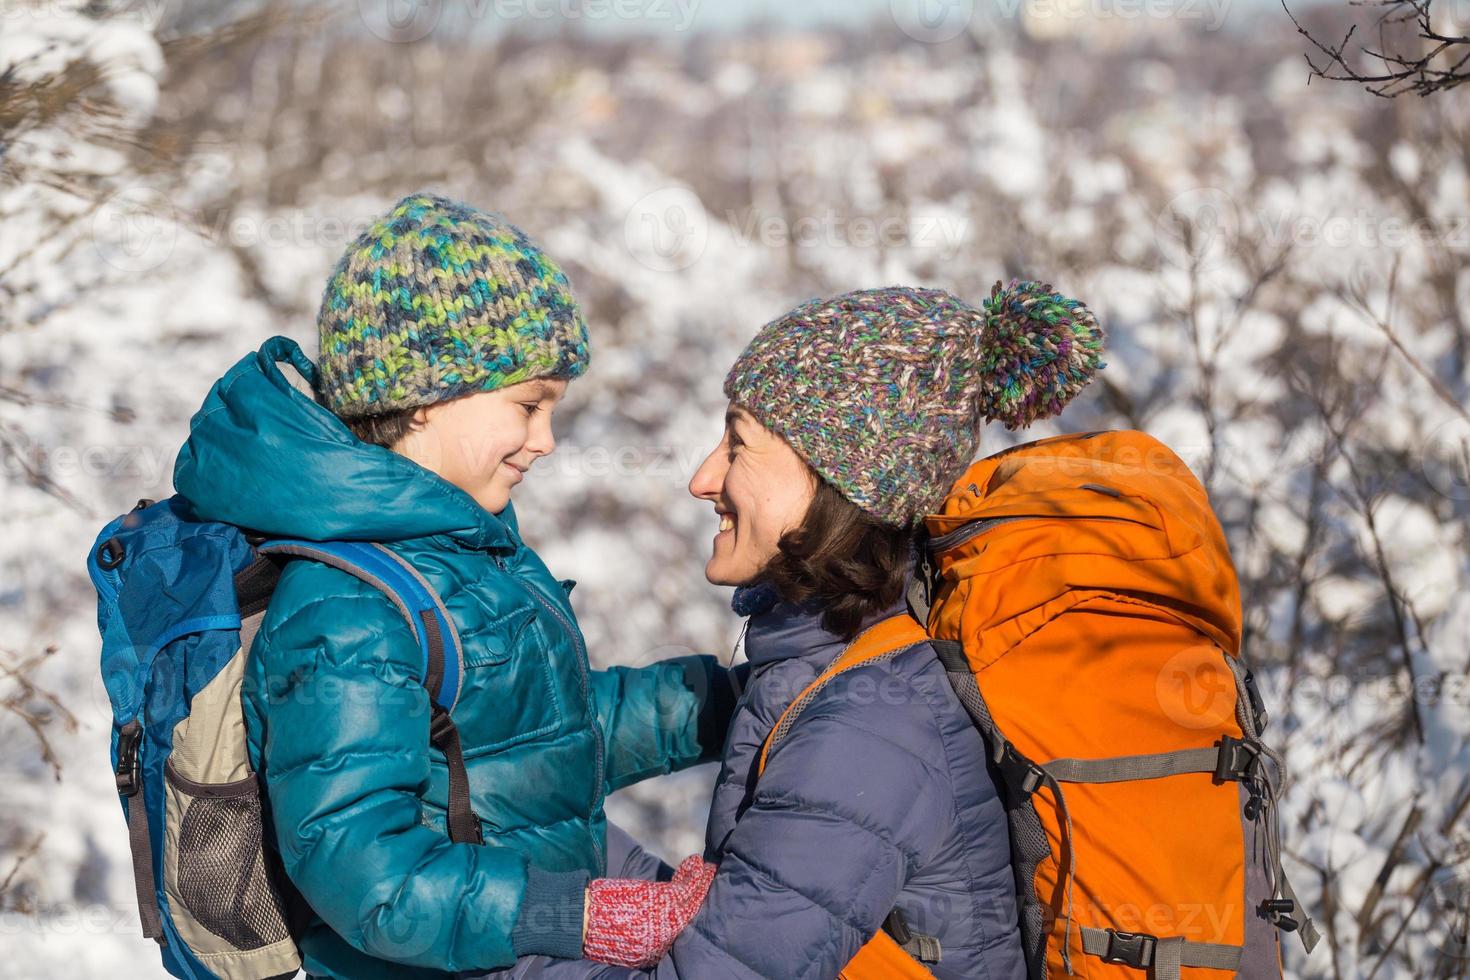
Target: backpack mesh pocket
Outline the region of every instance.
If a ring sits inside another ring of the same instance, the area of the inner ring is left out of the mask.
[[[264,861],[261,809],[258,795],[254,794],[219,797],[195,797],[188,802],[179,829],[177,886],[179,895],[192,919],[239,950],[256,949],[288,938],[285,911],[278,892],[270,886]]]
[[[169,839],[164,874],[170,916],[191,950],[218,976],[228,979],[280,974],[298,962],[281,889],[268,861],[258,780],[254,774],[231,782],[205,784],[185,778],[170,759],[165,768],[168,795],[166,820]]]

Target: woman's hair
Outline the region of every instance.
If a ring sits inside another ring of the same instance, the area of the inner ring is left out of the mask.
[[[360,441],[391,449],[413,429],[413,418],[417,408],[407,408],[383,414],[371,415],[341,420]]]
[[[782,536],[776,555],[769,560],[761,577],[784,601],[795,602],[817,599],[824,602],[823,627],[849,641],[856,637],[866,619],[894,604],[901,597],[913,559],[913,533],[879,522],[843,496],[828,482],[813,470],[817,490],[800,525]]]

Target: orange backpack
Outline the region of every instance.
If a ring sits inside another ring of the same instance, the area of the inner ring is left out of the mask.
[[[1241,614],[1237,580],[1225,539],[1201,485],[1175,453],[1141,431],[1108,431],[1056,437],[1016,447],[974,463],[926,525],[927,543],[909,600],[916,619],[896,616],[869,629],[795,701],[774,729],[760,760],[789,729],[811,693],[842,671],[931,638],[961,701],[985,737],[1006,801],[1019,892],[1022,936],[1030,978],[1075,975],[1102,980],[1280,976],[1277,930],[1298,931],[1309,953],[1319,937],[1281,871],[1275,800],[1284,771],[1280,758],[1259,739],[1267,716],[1240,656]],[[847,980],[931,977],[916,957],[938,945],[931,938],[880,931],[840,975]]]

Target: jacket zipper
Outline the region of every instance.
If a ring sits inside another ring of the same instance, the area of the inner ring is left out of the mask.
[[[592,701],[589,671],[586,651],[578,634],[564,615],[530,583],[522,583],[523,587],[548,611],[556,618],[572,641],[577,655],[580,688],[585,708],[589,713],[589,719],[596,735],[596,711]],[[604,780],[604,749],[603,740],[600,734],[594,739],[595,757],[595,768],[594,793],[591,805],[594,811],[601,797]],[[606,857],[594,834],[593,843],[601,866],[606,868]],[[496,557],[496,563],[504,570],[508,571],[502,560]]]

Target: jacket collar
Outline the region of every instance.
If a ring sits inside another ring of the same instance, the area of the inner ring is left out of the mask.
[[[836,659],[849,643],[821,625],[825,603],[813,600],[798,604],[780,601],[772,594],[752,596],[750,589],[740,589],[733,604],[737,611],[750,611],[744,642],[745,656],[753,667],[794,658],[810,658],[825,665]],[[889,617],[906,612],[905,602],[901,599],[891,607],[871,615],[862,622],[864,630]]]

